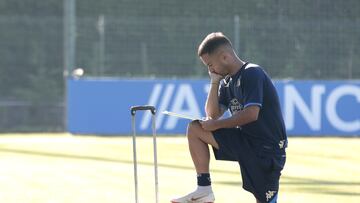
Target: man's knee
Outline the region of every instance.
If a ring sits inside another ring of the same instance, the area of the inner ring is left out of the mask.
[[[197,136],[199,132],[200,129],[201,131],[201,126],[199,122],[200,121],[193,121],[188,124],[187,133],[188,138],[191,138]]]

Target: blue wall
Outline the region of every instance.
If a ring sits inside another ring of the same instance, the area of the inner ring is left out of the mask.
[[[164,79],[150,80],[140,79],[136,80],[114,79],[82,79],[78,80],[68,79],[68,131],[75,134],[131,134],[131,118],[129,109],[132,105],[156,105],[158,112],[156,120],[158,133],[185,133],[186,126],[188,121],[167,116],[160,113],[164,110],[172,111],[195,116],[204,116],[204,105],[208,90],[208,80],[168,80]],[[292,135],[330,135],[345,136],[360,135],[360,81],[282,81],[275,81],[275,85],[278,91],[288,133]],[[137,130],[138,134],[151,133],[151,115],[147,113],[137,113],[136,118]]]

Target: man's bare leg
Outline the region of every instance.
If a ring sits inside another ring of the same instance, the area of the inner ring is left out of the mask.
[[[187,134],[189,149],[196,171],[198,175],[198,185],[197,189],[193,192],[189,194],[182,197],[171,200],[171,202],[176,203],[195,202],[202,202],[211,203],[215,201],[214,195],[212,191],[209,170],[209,166],[210,156],[208,144],[213,146],[218,149],[219,147],[211,132],[203,130],[199,122],[197,121],[193,121],[188,125]]]
[[[219,147],[211,132],[210,132],[203,130],[199,122],[197,121],[193,121],[188,125],[187,134],[188,141],[190,153],[197,173],[209,173],[209,166],[210,156],[208,144],[212,145],[213,146],[218,149]]]

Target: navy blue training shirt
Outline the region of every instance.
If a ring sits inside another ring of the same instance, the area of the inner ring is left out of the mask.
[[[266,143],[278,144],[281,146],[287,139],[285,128],[280,106],[278,95],[274,86],[270,78],[262,68],[255,64],[245,63],[236,74],[232,76],[228,76],[224,79],[221,82],[219,90],[219,101],[221,108],[228,109],[233,114],[251,105],[256,105],[260,107],[260,111],[258,116],[258,120],[242,126],[240,126],[243,133],[245,133],[250,138],[258,139]]]

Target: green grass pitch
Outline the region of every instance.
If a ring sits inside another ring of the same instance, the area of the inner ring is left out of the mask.
[[[0,202],[9,203],[128,203],[134,202],[134,188],[132,154],[132,142],[131,137],[108,137],[74,136],[66,134],[2,134],[0,138]],[[355,203],[360,202],[360,138],[289,138],[289,147],[287,151],[287,162],[282,177],[278,202],[291,203],[317,203],[321,202],[332,203],[338,202]],[[160,203],[168,202],[171,197],[184,194],[194,190],[196,183],[196,177],[188,150],[186,137],[182,136],[159,136],[158,141],[158,150]],[[212,155],[211,162],[211,171],[214,192],[218,203],[239,202],[255,202],[253,196],[242,189],[238,164],[233,162],[215,161]],[[152,137],[138,137],[139,183],[139,190],[140,202],[148,203],[155,202],[154,187]]]

